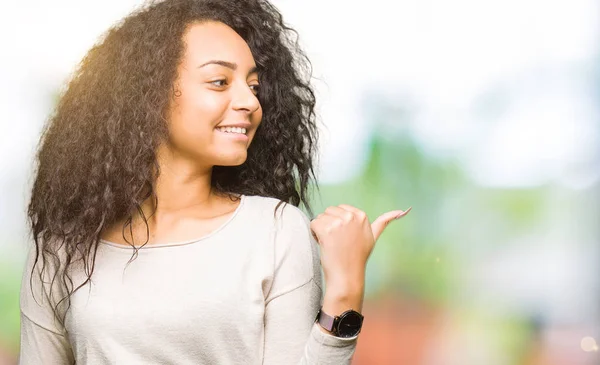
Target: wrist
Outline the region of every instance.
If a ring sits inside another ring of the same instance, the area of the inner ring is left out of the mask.
[[[353,275],[325,277],[325,290],[333,295],[341,297],[350,296],[364,293],[365,283],[365,277],[364,273],[358,273]]]
[[[361,330],[364,317],[357,311],[350,309],[343,312],[338,315],[331,315],[325,312],[325,307],[322,307],[317,316],[316,319],[322,332],[341,338],[349,338],[357,336]]]
[[[362,311],[362,307],[364,295],[364,284],[360,286],[354,286],[351,290],[332,287],[327,287],[324,297],[323,304],[322,306],[324,311],[329,314],[334,316],[342,313],[347,310],[352,309],[360,313]]]

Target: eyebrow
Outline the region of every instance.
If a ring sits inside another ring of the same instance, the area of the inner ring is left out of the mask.
[[[235,71],[237,69],[238,65],[235,63],[230,62],[222,60],[211,60],[207,62],[206,62],[199,66],[197,67],[201,68],[208,65],[213,64],[219,65],[230,69]],[[255,66],[249,70],[248,74],[257,73],[257,67]]]

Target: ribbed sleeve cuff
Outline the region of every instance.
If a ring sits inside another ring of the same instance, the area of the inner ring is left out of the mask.
[[[353,352],[353,348],[356,346],[358,335],[353,337],[347,338],[340,338],[324,332],[321,329],[319,324],[315,322],[312,327],[311,334],[312,338],[315,339],[317,343],[327,346],[334,347],[349,347]]]

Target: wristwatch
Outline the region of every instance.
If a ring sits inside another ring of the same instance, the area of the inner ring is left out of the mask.
[[[318,313],[315,320],[325,329],[337,337],[346,338],[354,337],[360,333],[364,317],[359,313],[351,309],[344,312],[338,316],[333,317],[325,313],[321,308]]]

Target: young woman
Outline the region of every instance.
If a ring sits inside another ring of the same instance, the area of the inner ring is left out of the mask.
[[[307,190],[314,178],[313,159],[316,144],[315,101],[306,72],[308,64],[274,6],[262,0],[167,0],[146,5],[109,30],[101,42],[90,50],[64,91],[42,137],[38,154],[38,165],[29,208],[33,242],[21,288],[21,364],[349,364],[361,325],[365,266],[376,239],[390,221],[407,213],[402,211],[387,212],[371,224],[363,212],[349,205],[332,206],[311,222],[297,206],[304,204],[310,213]],[[327,286],[323,295],[321,269]]]

